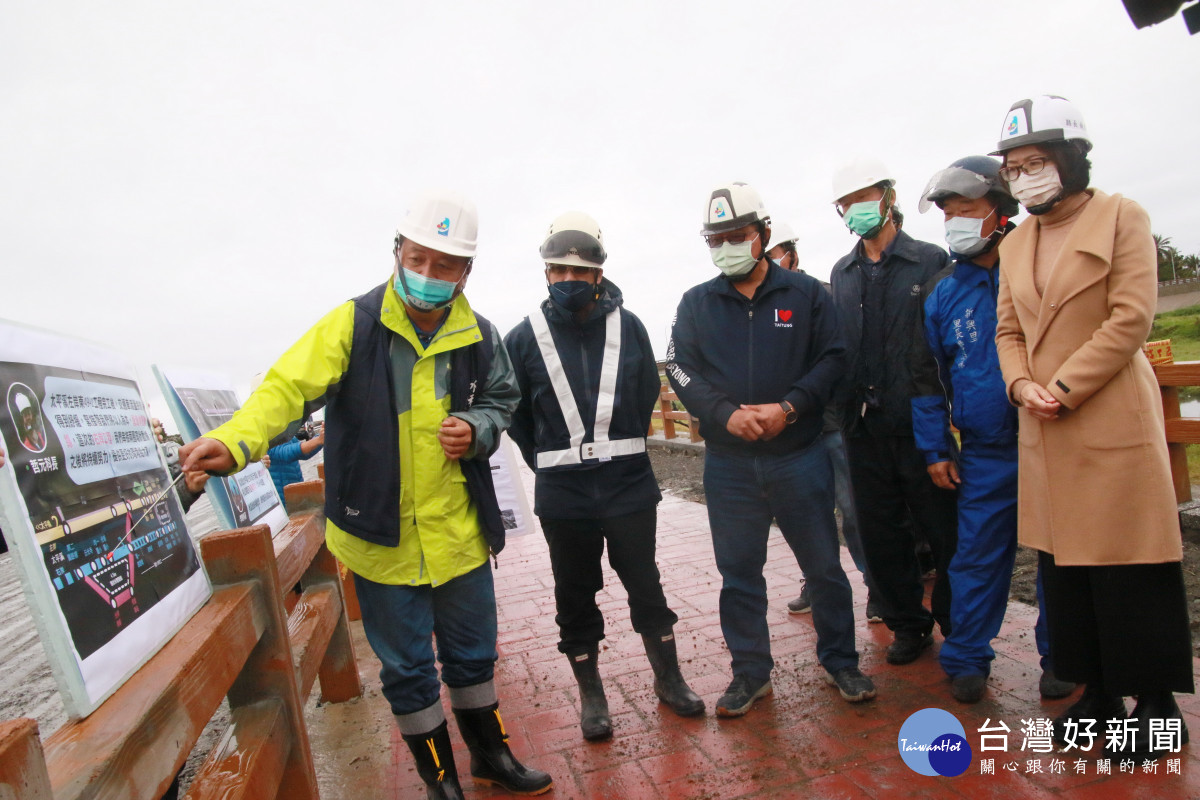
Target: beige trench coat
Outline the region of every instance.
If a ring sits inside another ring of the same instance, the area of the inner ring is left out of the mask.
[[[996,341],[1000,364],[1011,399],[1015,382],[1024,377],[1045,386],[1063,405],[1057,420],[1042,423],[1022,408],[1019,412],[1019,541],[1023,545],[1053,554],[1058,565],[1161,563],[1181,560],[1181,538],[1166,446],[1160,392],[1152,370],[1140,348],[1150,331],[1157,300],[1157,261],[1148,215],[1133,201],[1091,189],[1093,195],[1070,232],[1039,296],[1032,277],[1040,220],[1030,217],[1002,241]]]

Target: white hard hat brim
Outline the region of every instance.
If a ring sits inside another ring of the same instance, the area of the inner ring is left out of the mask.
[[[420,230],[406,229],[406,226],[400,226],[397,231],[400,236],[424,247],[449,255],[457,257],[473,258],[476,250],[462,247],[456,247],[447,240]]]

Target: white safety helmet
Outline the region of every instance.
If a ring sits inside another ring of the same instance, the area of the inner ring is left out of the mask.
[[[701,235],[716,234],[738,229],[752,223],[761,222],[770,227],[770,219],[762,199],[758,192],[746,183],[737,181],[721,185],[712,192],[706,206]]]
[[[540,255],[544,263],[593,268],[601,268],[606,259],[602,233],[596,221],[588,214],[577,211],[569,211],[562,214],[553,221],[539,249]]]
[[[770,242],[770,248],[772,249],[780,245],[788,243],[794,243],[798,240],[798,236],[787,223],[776,222],[772,224],[772,234]]]
[[[15,401],[18,413],[21,414],[25,411],[31,409],[32,405],[28,397],[23,392],[17,392],[15,395]]]
[[[397,244],[401,236],[425,247],[454,256],[473,258],[476,253],[478,218],[475,205],[464,196],[454,192],[442,190],[431,190],[421,194],[413,200],[397,229]]]
[[[832,182],[832,203],[837,204],[840,199],[856,191],[881,184],[889,188],[895,186],[895,181],[890,170],[881,160],[868,156],[861,156],[843,164],[835,171]]]
[[[1044,95],[1029,99],[1024,99],[1013,104],[1004,119],[997,148],[991,155],[1000,155],[1017,147],[1062,141],[1078,141],[1086,154],[1092,147],[1082,115],[1073,103],[1063,97],[1051,95]]]

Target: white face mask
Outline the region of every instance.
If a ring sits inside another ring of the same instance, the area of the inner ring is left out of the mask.
[[[1051,162],[1047,162],[1041,171],[1034,175],[1021,174],[1017,179],[1009,184],[1010,190],[1019,203],[1032,213],[1032,208],[1049,202],[1060,194],[1063,187],[1056,165]]]
[[[991,237],[983,237],[982,232],[983,223],[995,213],[995,210],[985,218],[954,217],[945,221],[946,240],[951,251],[960,255],[970,257],[978,254],[986,248]]]
[[[752,254],[753,244],[758,237],[757,235],[740,244],[733,244],[726,242],[715,248],[710,248],[710,254],[713,264],[728,278],[738,278],[746,275],[753,270],[757,260]]]

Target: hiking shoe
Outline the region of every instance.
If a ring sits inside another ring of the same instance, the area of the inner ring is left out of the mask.
[[[773,688],[769,678],[764,681],[758,681],[745,675],[739,675],[734,677],[726,691],[718,701],[716,710],[717,716],[728,717],[735,717],[743,715],[748,711],[755,701],[772,693]]]
[[[987,676],[977,673],[954,676],[951,686],[951,693],[954,699],[961,703],[970,704],[980,702],[985,692]]]
[[[789,614],[797,615],[802,614],[806,614],[811,612],[811,603],[809,597],[808,586],[804,584],[798,597],[791,601],[787,605]]]
[[[933,636],[931,632],[921,635],[916,635],[909,633],[897,633],[893,642],[887,649],[886,654],[887,662],[894,665],[903,665],[915,661],[919,656],[922,650],[931,646],[933,642]]]
[[[866,607],[866,619],[869,624],[878,624],[883,622],[883,608],[881,603],[869,595]]]
[[[1072,693],[1077,687],[1076,683],[1058,679],[1052,669],[1048,668],[1043,670],[1039,682],[1039,690],[1042,698],[1055,699],[1066,697]]]
[[[831,673],[827,671],[824,676],[825,682],[832,686],[836,686],[844,699],[852,703],[870,700],[876,696],[876,688],[873,682],[856,667],[845,667]]]

